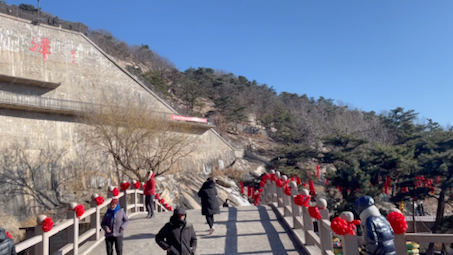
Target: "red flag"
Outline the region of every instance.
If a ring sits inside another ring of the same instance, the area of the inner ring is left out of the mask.
[[[320,177],[320,171],[319,170],[320,166],[318,164],[316,169],[317,173],[316,171],[317,175],[318,180]]]

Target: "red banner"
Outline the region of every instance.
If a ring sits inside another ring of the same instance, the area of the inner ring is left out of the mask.
[[[188,121],[195,122],[206,123],[208,122],[206,118],[192,117],[177,115],[171,115],[171,117],[169,117],[173,120]]]

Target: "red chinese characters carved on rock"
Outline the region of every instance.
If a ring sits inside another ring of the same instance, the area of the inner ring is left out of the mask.
[[[41,38],[41,42],[37,42],[39,41],[35,38],[33,38],[32,42],[31,40],[32,48],[29,49],[33,52],[37,51],[36,50],[43,55],[44,61],[48,60],[47,59],[47,55],[49,55],[52,53],[48,50],[50,50],[50,40],[47,38]],[[38,49],[39,47],[39,51]]]
[[[72,60],[72,64],[76,64],[75,61],[75,57],[76,51],[75,50],[71,50]]]

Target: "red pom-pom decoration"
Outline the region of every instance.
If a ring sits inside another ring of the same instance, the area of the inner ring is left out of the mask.
[[[301,180],[297,175],[296,177],[296,184],[299,185],[301,184]]]
[[[316,196],[316,193],[313,181],[311,180],[309,180],[309,190],[311,195]]]
[[[115,196],[115,197],[119,195],[119,191],[118,188],[115,187],[112,191],[113,196]]]
[[[173,211],[172,206],[170,206],[169,205],[168,210]]]
[[[80,219],[83,214],[85,213],[85,209],[83,205],[78,205],[74,208],[74,212],[75,212],[77,217]]]
[[[6,236],[11,239],[13,239],[12,235],[7,231],[4,232],[6,232]]]
[[[345,235],[349,233],[349,225],[345,220],[340,218],[341,217],[335,217],[331,222],[331,227],[332,231],[338,235],[344,236]]]
[[[139,189],[141,185],[140,182],[136,182],[135,185],[134,183],[135,189]]]
[[[127,190],[128,189],[130,185],[129,182],[124,182],[126,183],[121,183],[120,186],[121,190]]]
[[[312,206],[311,205],[308,209],[309,214],[311,217],[316,219],[319,220],[322,218],[320,213],[318,207]]]
[[[261,188],[257,190],[259,191],[257,192],[262,193],[263,191],[263,189]]]
[[[304,197],[303,196],[299,194],[300,195],[295,196],[294,199],[294,203],[299,206],[302,206],[304,201]]]
[[[393,229],[395,234],[401,234],[405,233],[408,227],[407,222],[404,215],[399,212],[395,211],[394,212],[390,212],[387,216],[387,220],[388,220]]]
[[[275,174],[271,174],[271,180],[275,182],[276,180],[277,182],[277,178]]]
[[[101,196],[99,196],[95,198],[95,200],[98,206],[103,204],[104,202],[104,198]]]
[[[159,199],[160,198],[159,194],[156,193],[155,196],[156,199]]]
[[[53,218],[48,217],[44,219],[42,223],[42,229],[45,233],[46,232],[50,231],[53,227],[54,223],[52,219]]]
[[[286,186],[285,190],[284,188],[284,193],[289,196],[291,196],[291,187],[290,186]]]
[[[283,185],[283,180],[282,179],[278,179],[276,183],[277,186],[281,188]]]
[[[265,185],[265,181],[261,181],[260,183],[260,187],[264,187]]]

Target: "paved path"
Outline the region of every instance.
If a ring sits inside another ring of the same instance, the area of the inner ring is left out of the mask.
[[[188,210],[187,220],[193,224],[198,238],[197,255],[213,255],[226,254],[230,255],[239,254],[270,254],[287,255],[304,254],[303,249],[290,237],[277,219],[275,214],[269,206],[244,206],[240,207],[221,208],[221,215],[215,215],[216,229],[212,235],[208,235],[208,226],[204,217],[201,215],[200,210]],[[137,216],[131,219],[125,233],[123,255],[143,255],[147,254],[158,255],[165,255],[166,253],[155,242],[155,236],[162,226],[169,220],[171,213],[158,213],[155,218],[147,219],[142,216]],[[89,255],[97,255],[106,254],[104,242],[95,248]]]

